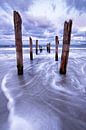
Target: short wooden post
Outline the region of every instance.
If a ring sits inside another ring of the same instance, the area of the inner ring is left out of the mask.
[[[48,51],[50,54],[50,42],[48,45]]]
[[[36,56],[38,53],[38,40],[36,40]]]
[[[18,75],[22,75],[23,73],[23,60],[22,47],[22,29],[21,24],[22,26],[22,20],[20,14],[17,12],[15,11],[13,12],[14,16],[14,25],[15,35],[15,39],[16,51],[17,63]]]
[[[61,59],[60,72],[60,74],[66,74],[66,70],[68,59],[69,53],[69,49],[71,37],[72,21],[73,20],[69,20],[69,22],[65,21],[64,25],[64,29],[63,42],[62,54]]]
[[[41,45],[39,46],[40,54],[42,51],[43,50]]]
[[[30,44],[30,60],[33,60],[33,55],[32,42],[32,38],[30,36],[29,40]]]
[[[55,54],[55,61],[58,61],[58,46],[59,42],[58,37],[57,35],[55,38],[56,47]]]

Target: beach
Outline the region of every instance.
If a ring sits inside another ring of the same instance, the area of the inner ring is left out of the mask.
[[[59,60],[55,62],[55,50],[51,50],[51,52],[49,55],[45,50],[37,55],[35,55],[35,49],[34,52],[34,60],[30,61],[29,55],[29,51],[27,48],[23,49],[24,57],[24,72],[23,76],[18,76],[17,74],[16,61],[16,57],[15,48],[11,48],[3,49],[1,47],[0,52],[0,114],[0,130],[55,130],[86,130],[86,48],[74,48],[70,49],[70,51],[67,69],[67,74],[65,75],[60,75],[59,72],[61,57],[61,48],[59,48]]]

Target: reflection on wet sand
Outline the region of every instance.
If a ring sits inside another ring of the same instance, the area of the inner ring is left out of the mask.
[[[24,71],[24,75],[18,77],[15,70],[17,68],[13,67],[12,68],[13,61],[10,65],[11,67],[9,70],[4,76],[2,82],[2,89],[5,95],[8,99],[9,119],[10,129],[8,130],[20,130],[18,129],[25,130],[56,130],[86,130],[86,77],[86,58],[85,56],[86,52],[82,50],[71,50],[68,66],[67,75],[63,76],[59,74],[59,67],[60,61],[56,62],[54,61],[53,54],[48,54],[47,58],[46,55],[42,54],[38,56],[31,62],[26,58],[24,63],[25,65]],[[82,52],[79,56],[78,58],[78,55],[81,51]]]

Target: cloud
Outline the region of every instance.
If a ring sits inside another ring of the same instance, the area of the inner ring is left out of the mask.
[[[71,7],[69,8],[74,8],[80,12],[81,12],[81,13],[86,11],[86,0],[66,0],[67,6]]]
[[[61,11],[65,5],[63,4],[65,3],[61,2],[63,0],[58,0],[58,5],[56,0],[55,0],[52,2],[51,0],[45,1],[38,0],[40,1],[35,1],[33,5],[30,8],[30,10],[27,10],[22,17],[23,17],[23,29],[25,34],[33,36],[38,38],[38,39],[42,38],[50,40],[50,39],[54,39],[52,38],[56,36],[54,35],[59,35],[60,37],[60,32],[62,32],[63,26],[62,26],[64,22],[64,19],[66,18],[62,18],[63,14],[64,16],[66,11],[66,8],[64,12],[61,12]]]
[[[4,0],[0,0],[0,6],[7,10],[7,6],[8,8],[12,8],[14,10],[18,10],[22,11],[22,12],[27,10],[33,3],[33,0],[28,0],[26,3],[25,0],[21,0],[21,1],[16,0],[12,1],[13,0],[6,0],[8,1]]]
[[[47,37],[46,38],[48,37],[48,39],[50,35],[51,37],[51,33],[52,35],[55,31],[55,28],[51,21],[50,21],[45,17],[40,18],[40,17],[29,16],[27,17],[26,15],[26,18],[23,22],[24,33],[28,35],[36,36],[37,38],[41,38],[39,37],[43,38]]]
[[[62,19],[60,17],[61,13],[62,15],[61,10],[64,4],[61,4],[60,0],[58,0],[58,6],[56,0],[54,0],[52,3],[52,0],[47,0],[49,1],[43,0],[45,1],[39,0],[35,1],[35,0],[28,0],[28,2],[26,2],[23,0],[20,1],[22,2],[15,0],[14,2],[11,0],[7,1],[3,0],[3,1],[1,0],[0,10],[1,14],[1,24],[0,22],[1,28],[1,33],[3,33],[3,35],[8,35],[14,34],[13,16],[13,10],[17,10],[20,14],[22,18],[23,24],[23,35],[36,37],[40,39],[41,38],[48,39],[50,37],[54,37],[52,36],[58,33],[59,33],[60,27],[62,27],[61,23],[62,24],[63,22],[58,19]],[[56,12],[60,11],[59,12],[59,13]],[[59,6],[60,4],[60,8]],[[8,34],[7,33],[8,31]]]
[[[74,38],[80,30],[81,30],[86,27],[86,14],[85,12],[86,8],[86,4],[85,0],[52,0],[28,0],[27,2],[24,0],[19,1],[17,0],[14,1],[10,0],[0,0],[0,38],[4,40],[4,39],[8,41],[8,38],[10,41],[10,39],[15,41],[14,37],[14,33],[13,14],[13,10],[15,10],[19,12],[22,18],[22,26],[23,40],[28,40],[28,36],[32,36],[34,40],[37,39],[41,41],[44,41],[44,43],[50,41],[48,42],[53,42],[55,35],[58,35],[60,40],[62,39],[63,33],[64,22],[65,20],[69,20],[71,18],[73,21],[73,25],[72,34]],[[84,33],[86,30],[84,29]],[[81,14],[79,13],[82,12]]]

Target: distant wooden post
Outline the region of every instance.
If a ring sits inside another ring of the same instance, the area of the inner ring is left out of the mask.
[[[38,40],[36,40],[36,56],[38,53]]]
[[[32,44],[32,38],[30,36],[29,40],[30,44],[30,60],[33,60],[33,55]]]
[[[50,54],[50,42],[48,45],[48,51]]]
[[[56,47],[55,54],[55,61],[58,61],[58,46],[59,42],[58,37],[57,35],[55,38]]]
[[[65,21],[64,25],[64,29],[63,42],[62,54],[61,59],[60,72],[60,74],[66,74],[66,70],[68,59],[69,53],[69,49],[71,37],[72,21],[73,20],[69,20],[69,22]]]
[[[16,51],[17,63],[18,75],[22,75],[23,73],[23,60],[22,47],[22,26],[21,28],[22,21],[21,17],[18,12],[14,11],[13,13],[14,17],[14,25],[15,35],[15,39]]]
[[[42,51],[43,50],[41,45],[39,46],[40,54]]]

